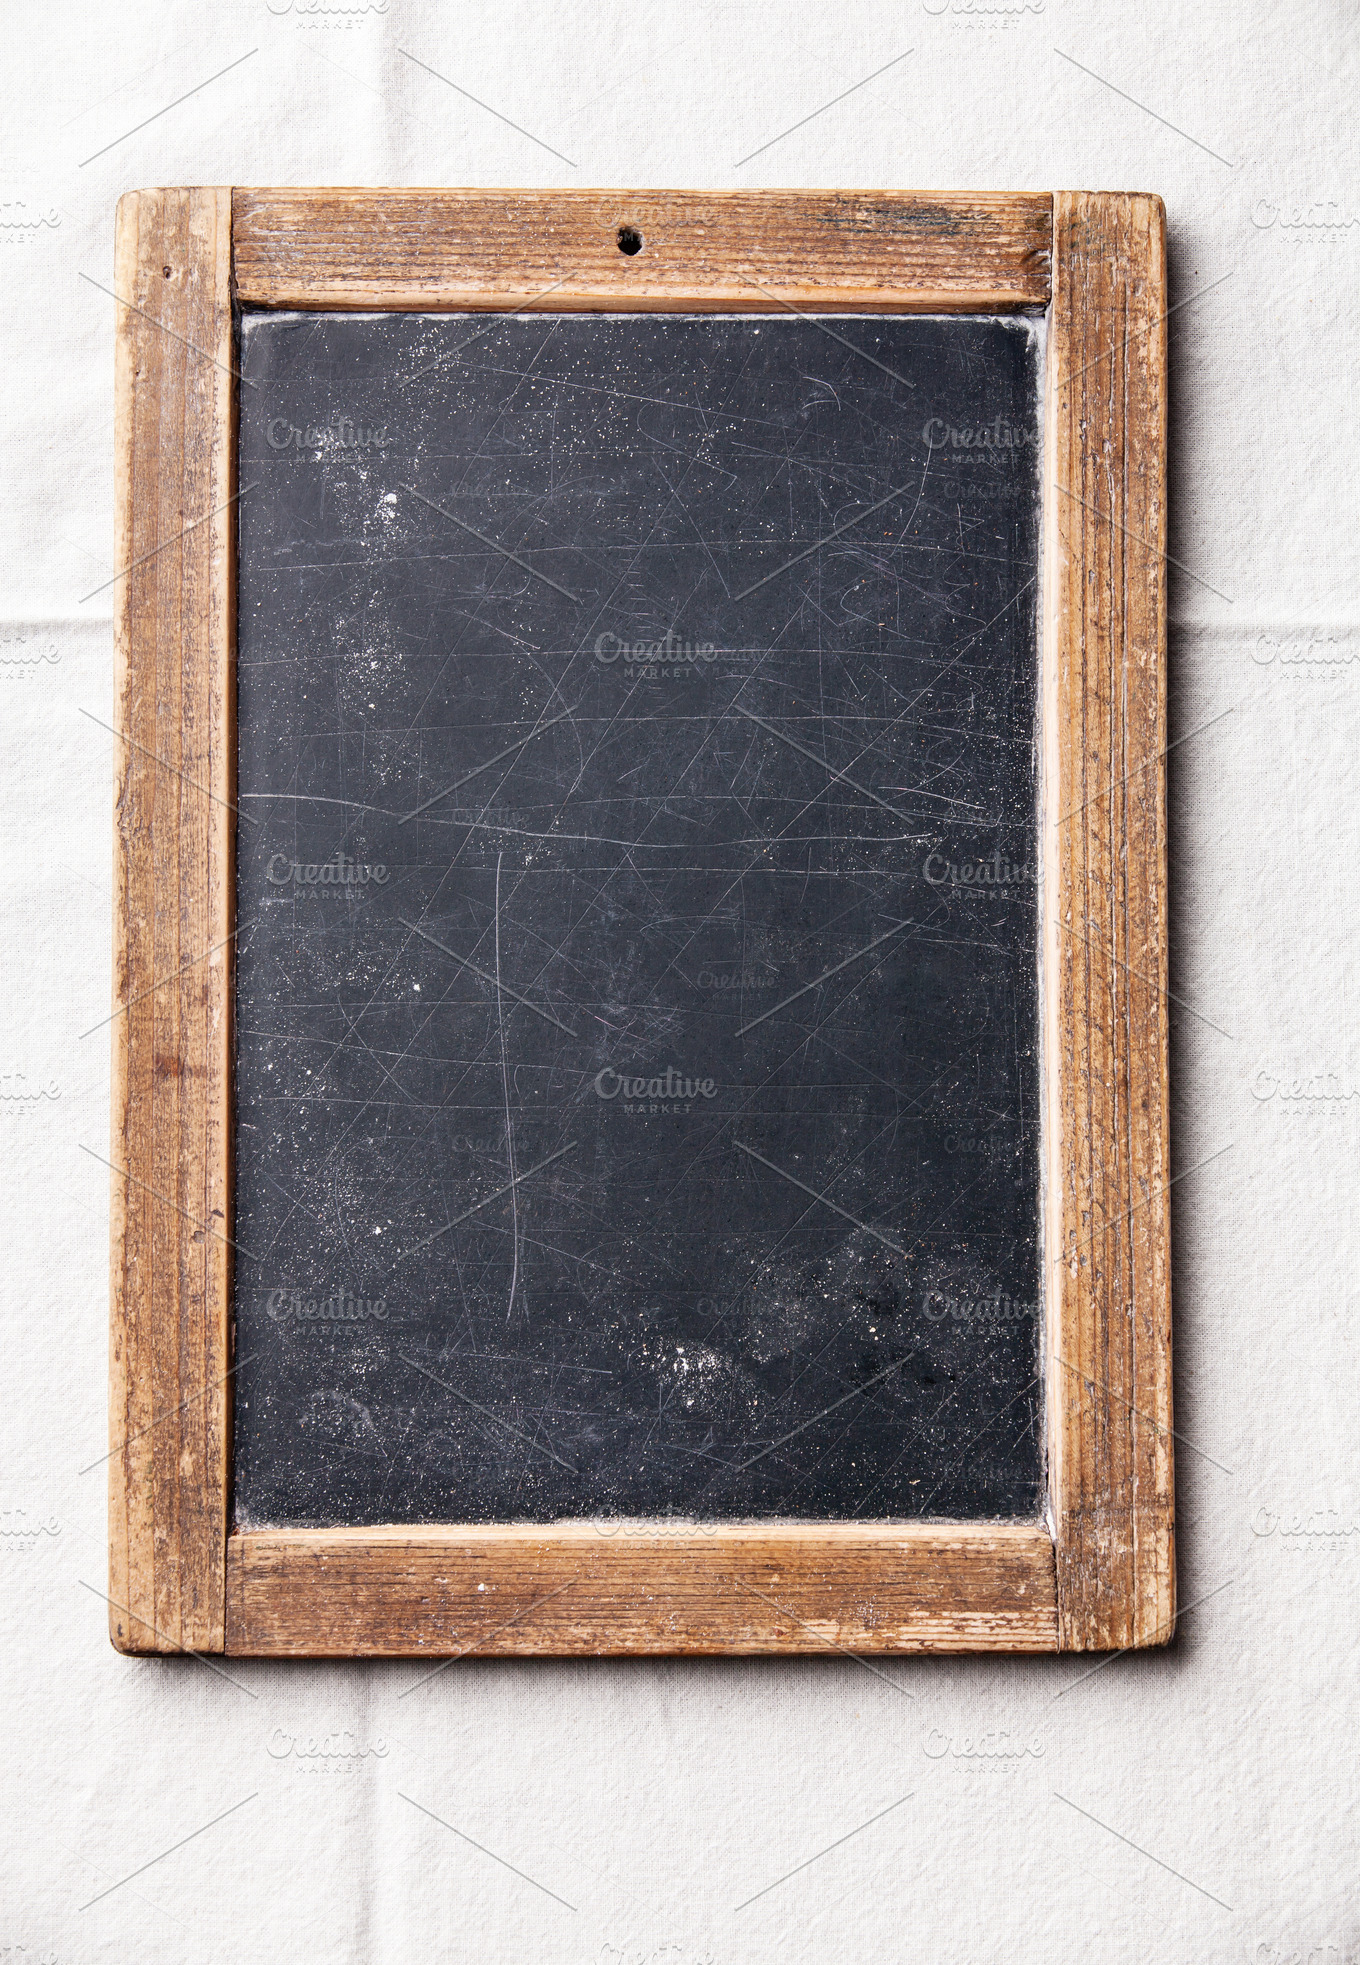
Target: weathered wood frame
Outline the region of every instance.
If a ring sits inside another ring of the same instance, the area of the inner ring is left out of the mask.
[[[1156,197],[1123,194],[739,193],[175,189],[128,193],[118,208],[116,715],[110,1464],[111,1636],[122,1651],[294,1656],[1114,1649],[1166,1641],[1175,1620],[1171,1429],[1165,764],[1166,292],[1163,207]],[[230,1532],[235,429],[233,308],[237,305],[325,309],[1047,311],[1043,542],[1042,765],[1047,1513],[1028,1522],[619,1529],[527,1527]],[[644,234],[641,253],[619,251],[623,224]]]

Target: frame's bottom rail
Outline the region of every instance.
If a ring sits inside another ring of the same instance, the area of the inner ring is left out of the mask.
[[[810,1652],[1053,1651],[1058,1645],[1054,1548],[1042,1523],[713,1527],[607,1522],[535,1527],[270,1530],[233,1535],[227,1545],[226,1652],[240,1656],[369,1656],[723,1654]]]

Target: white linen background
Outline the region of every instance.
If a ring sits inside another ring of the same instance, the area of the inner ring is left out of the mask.
[[[0,699],[0,1182],[4,1194],[0,1479],[5,1852],[0,1957],[42,1961],[534,1959],[544,1965],[740,1965],[750,1960],[1139,1965],[1360,1959],[1357,1844],[1356,1098],[1264,1094],[1355,1086],[1359,694],[1360,68],[1352,6],[1042,0],[993,16],[955,0],[882,4],[430,4],[428,0],[236,0],[207,8],[129,0],[119,7],[7,8],[0,260],[5,331]],[[1168,205],[1172,302],[1172,751],[1174,1220],[1181,1634],[1171,1650],[1109,1662],[1001,1657],[888,1661],[889,1684],[852,1660],[463,1662],[404,1700],[415,1666],[230,1663],[120,1658],[106,1639],[104,1468],[107,1335],[107,1032],[110,962],[111,736],[111,599],[112,515],[114,301],[78,276],[111,285],[114,202],[124,188],[192,183],[1109,188],[1159,191]],[[739,168],[735,162],[909,48],[911,55]],[[285,1745],[345,1732],[357,1757],[303,1758]],[[977,1743],[1005,1731],[1030,1752],[988,1759]],[[417,67],[413,55],[538,141]]]

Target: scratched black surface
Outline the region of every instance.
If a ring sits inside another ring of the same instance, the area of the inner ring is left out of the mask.
[[[1035,801],[1038,329],[1022,320],[246,315],[241,342],[236,1219],[235,1505],[241,1525],[645,1517],[856,1519],[1032,1515],[1039,1510]]]

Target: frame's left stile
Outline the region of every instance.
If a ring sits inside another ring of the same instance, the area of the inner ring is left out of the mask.
[[[110,1632],[118,1649],[137,1651],[224,1650],[229,1448],[231,977],[234,757],[234,421],[230,191],[195,189],[130,193],[119,202],[115,285],[118,296],[115,653],[114,1003],[111,1109]]]

